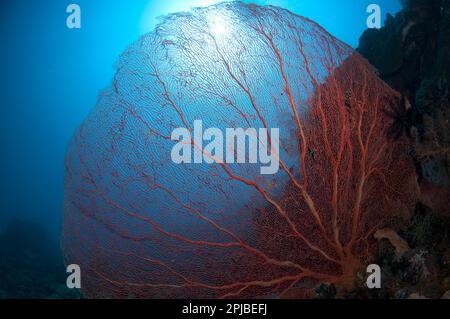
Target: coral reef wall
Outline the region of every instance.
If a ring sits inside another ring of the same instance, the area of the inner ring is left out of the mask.
[[[406,97],[404,109],[394,115],[398,123],[397,127],[410,137],[414,151],[414,156],[418,166],[418,172],[423,178],[421,182],[422,194],[422,201],[437,213],[450,216],[450,29],[450,0],[410,0],[403,2],[405,8],[394,17],[388,15],[385,26],[381,30],[371,29],[367,30],[361,37],[358,51],[364,56],[378,69],[381,78]]]

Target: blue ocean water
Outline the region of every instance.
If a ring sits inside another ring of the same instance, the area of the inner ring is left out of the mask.
[[[77,127],[96,103],[98,92],[109,84],[114,73],[114,64],[120,54],[142,34],[151,30],[158,21],[157,17],[175,11],[185,10],[192,6],[208,5],[221,1],[137,0],[132,2],[115,0],[77,1],[82,11],[82,29],[73,31],[66,27],[66,6],[72,2],[52,0],[36,2],[19,0],[4,2],[0,5],[0,31],[2,42],[0,65],[0,142],[1,149],[0,172],[2,179],[0,189],[0,231],[11,217],[35,220],[45,225],[55,236],[59,235],[63,196],[64,157],[69,139]],[[278,5],[316,21],[335,36],[353,46],[357,46],[359,37],[366,27],[367,6],[372,1],[362,0],[325,0],[320,2],[307,0],[260,0],[255,3]],[[387,13],[395,14],[400,8],[400,0],[376,1],[381,6],[383,16]]]

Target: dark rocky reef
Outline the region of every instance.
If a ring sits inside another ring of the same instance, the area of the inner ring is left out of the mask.
[[[432,209],[437,214],[450,216],[450,27],[450,0],[409,0],[403,1],[404,9],[395,16],[388,15],[385,26],[381,29],[369,29],[361,36],[358,51],[378,69],[381,78],[405,96],[404,105],[399,106],[398,112],[391,114],[397,122],[394,131],[407,134],[410,138],[421,182],[422,202]]]
[[[79,298],[79,293],[66,287],[66,275],[61,253],[58,245],[58,241],[50,236],[42,225],[38,223],[23,221],[18,219],[14,219],[9,222],[4,233],[0,234],[0,299],[24,299],[45,298],[56,299]]]

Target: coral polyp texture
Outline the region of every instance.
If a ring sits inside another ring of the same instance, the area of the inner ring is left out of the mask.
[[[408,156],[408,146],[404,138],[390,139],[388,133],[393,121],[387,114],[402,100],[400,96],[379,79],[374,69],[347,45],[333,37],[314,22],[277,7],[263,7],[234,2],[167,16],[154,30],[130,46],[120,57],[112,84],[100,94],[97,105],[73,137],[66,159],[64,222],[62,242],[66,263],[79,264],[82,270],[82,292],[86,297],[145,298],[209,298],[298,297],[303,289],[315,282],[334,283],[341,287],[351,287],[356,274],[371,262],[373,232],[415,206],[414,167]],[[195,120],[202,120],[203,127],[228,128],[269,128],[280,128],[279,171],[272,175],[260,175],[260,165],[245,163],[193,163],[176,164],[171,160],[172,130],[183,127],[191,131]]]

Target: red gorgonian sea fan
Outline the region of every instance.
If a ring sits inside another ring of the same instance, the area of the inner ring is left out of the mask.
[[[86,297],[146,297],[195,298],[288,297],[308,280],[331,282],[344,286],[352,285],[354,272],[371,260],[371,233],[401,210],[410,209],[415,203],[413,166],[407,155],[405,139],[390,140],[387,134],[392,121],[386,112],[402,99],[378,78],[373,68],[349,47],[332,36],[312,21],[276,7],[263,7],[232,2],[168,16],[155,30],[132,45],[121,56],[111,86],[101,93],[96,107],[74,136],[66,158],[65,200],[62,244],[66,263],[80,264],[82,271],[82,291]],[[232,163],[175,164],[170,157],[174,143],[170,134],[175,128],[184,127],[191,131],[195,120],[202,120],[203,126],[219,128],[280,128],[279,172],[274,175],[261,175],[258,164]]]

